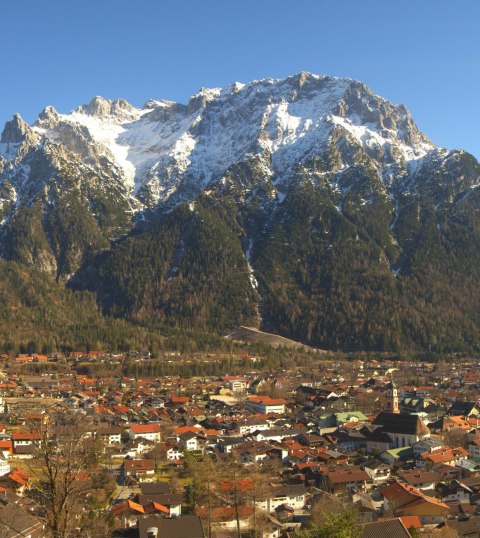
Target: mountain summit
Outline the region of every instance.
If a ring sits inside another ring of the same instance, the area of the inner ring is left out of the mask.
[[[283,80],[264,79],[247,84],[235,83],[223,89],[202,89],[190,99],[187,105],[164,101],[150,101],[140,110],[121,99],[110,101],[98,96],[69,115],[43,113],[33,128],[40,136],[60,143],[82,160],[92,161],[102,155],[118,171],[129,194],[146,207],[169,201],[175,202],[195,196],[200,190],[221,180],[226,170],[238,162],[255,155],[262,159],[274,181],[287,185],[296,168],[311,156],[328,152],[337,139],[345,137],[379,163],[382,173],[388,174],[387,166],[405,167],[408,162],[422,157],[435,146],[419,132],[405,107],[394,105],[377,96],[364,85],[355,81],[301,73]],[[347,162],[337,162],[339,167],[348,165],[348,155]]]
[[[455,346],[475,347],[478,343],[478,272],[472,268],[480,261],[478,212],[480,165],[469,153],[438,148],[418,129],[405,106],[390,103],[356,80],[301,73],[284,79],[263,79],[246,84],[234,83],[222,89],[202,89],[185,104],[150,99],[140,110],[123,99],[109,100],[97,96],[68,115],[47,107],[30,127],[17,114],[3,129],[0,146],[0,247],[3,257],[33,265],[76,287],[92,289],[107,312],[137,320],[219,329],[254,323],[267,330],[323,347],[365,347],[379,349]]]

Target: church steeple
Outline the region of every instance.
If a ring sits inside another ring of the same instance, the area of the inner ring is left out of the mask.
[[[390,381],[386,386],[387,408],[387,412],[399,413],[398,390],[397,386],[394,382],[392,377]]]

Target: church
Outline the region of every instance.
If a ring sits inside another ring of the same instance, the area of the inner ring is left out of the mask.
[[[399,412],[398,393],[398,389],[393,380],[387,386],[386,395],[388,399],[386,411],[382,411],[373,421],[373,425],[378,427],[375,431],[376,436],[382,434],[390,439],[391,443],[391,448],[401,448],[411,446],[419,441],[426,439],[430,437],[430,431],[421,418],[417,415],[403,414]]]

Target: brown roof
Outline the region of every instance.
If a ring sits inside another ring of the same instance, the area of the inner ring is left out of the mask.
[[[211,514],[214,520],[221,520],[225,521],[232,520],[236,518],[237,510],[232,506],[222,506],[220,507],[216,507],[211,509]],[[238,516],[243,518],[252,516],[254,512],[253,507],[245,505],[238,506]],[[208,515],[208,509],[204,507],[200,507],[196,512],[198,516],[202,517]]]
[[[255,481],[249,477],[245,479],[237,479],[236,481],[232,480],[224,480],[220,481],[220,487],[222,491],[232,491],[236,490],[242,492],[247,491],[253,489],[255,485]]]
[[[141,493],[145,495],[156,494],[166,494],[170,492],[170,484],[167,482],[152,482],[148,483],[141,483],[140,485]]]
[[[183,499],[182,494],[166,493],[164,494],[160,493],[156,494],[152,493],[153,494],[139,494],[139,503],[143,505],[147,504],[149,501],[157,503],[166,506],[178,505],[182,503]]]
[[[164,538],[204,538],[204,534],[199,516],[185,515],[178,518],[171,519],[155,517],[141,518],[139,520],[139,538],[146,538],[148,529],[153,528],[158,528],[158,536]]]
[[[43,525],[37,518],[15,505],[9,505],[11,506],[0,507],[0,526],[2,529],[2,537],[11,538],[15,538],[19,536],[36,535],[43,529]]]
[[[33,441],[42,439],[41,438],[41,436],[39,432],[31,431],[19,430],[12,432],[12,440],[17,441],[24,440],[28,440]]]
[[[384,538],[388,536],[388,538],[411,538],[410,534],[403,524],[400,518],[384,521],[379,521],[368,523],[364,525],[362,533],[360,534],[360,538]]]
[[[396,500],[397,501],[402,498],[405,499],[401,506],[396,509],[397,512],[408,510],[412,507],[424,503],[432,504],[444,509],[448,509],[448,505],[445,504],[432,497],[426,495],[419,489],[413,486],[406,485],[399,482],[395,482],[380,489],[380,493],[387,499],[390,501]]]
[[[369,479],[369,475],[363,470],[354,468],[350,470],[336,470],[328,473],[328,477],[332,484],[350,483],[351,482],[365,481]]]
[[[124,460],[124,466],[125,470],[134,470],[138,472],[155,470],[155,464],[154,460],[150,459],[145,459],[143,460]]]
[[[407,484],[415,486],[421,484],[431,482],[436,482],[441,480],[441,475],[432,471],[425,471],[417,469],[412,470],[399,470],[397,473]]]

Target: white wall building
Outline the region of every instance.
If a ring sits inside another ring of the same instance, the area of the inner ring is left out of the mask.
[[[253,396],[249,397],[246,403],[247,408],[258,413],[263,414],[275,413],[278,414],[285,414],[285,400],[281,399],[273,399],[267,396]]]
[[[11,467],[10,466],[5,459],[1,458],[0,459],[0,477],[5,475],[9,473],[11,471]]]
[[[130,439],[135,440],[141,438],[156,442],[161,442],[161,430],[159,424],[145,424],[143,425],[131,425],[128,430],[128,432]]]

